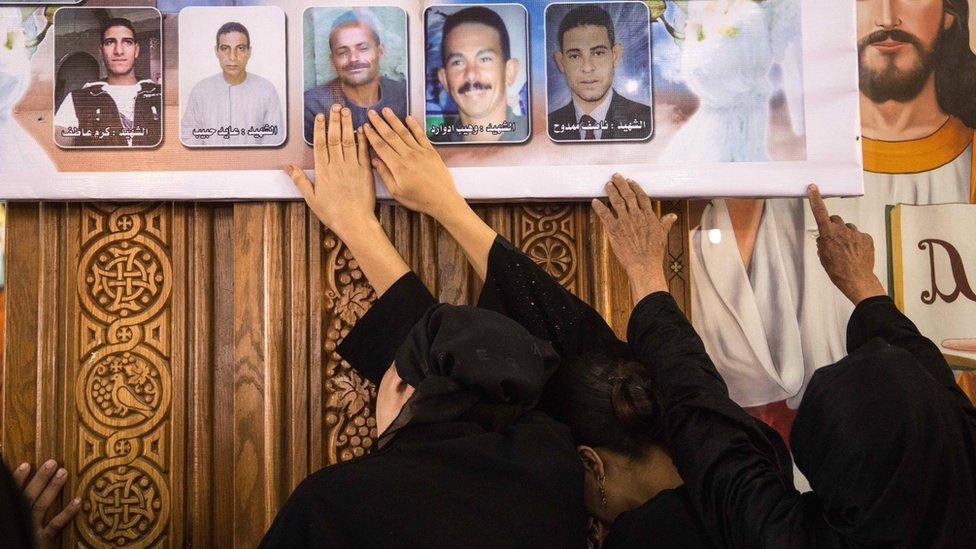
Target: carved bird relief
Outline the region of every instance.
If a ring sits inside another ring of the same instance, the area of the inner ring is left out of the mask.
[[[113,383],[111,394],[112,401],[120,415],[124,415],[130,409],[136,411],[149,419],[153,409],[134,393],[125,381],[125,376],[121,373],[116,373],[110,377]]]

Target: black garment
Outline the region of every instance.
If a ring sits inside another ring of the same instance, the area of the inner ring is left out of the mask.
[[[828,523],[848,540],[860,545],[895,545],[909,547],[976,547],[976,411],[960,388],[937,346],[920,334],[912,322],[898,311],[888,297],[875,297],[859,303],[848,325],[848,358],[816,371],[800,405],[791,435],[797,463],[821,501]]]
[[[612,96],[610,105],[605,119],[609,127],[602,131],[600,140],[644,140],[650,137],[653,131],[652,114],[650,106],[629,99],[619,94],[615,90],[611,90]],[[578,129],[558,131],[558,129],[570,127],[578,127],[574,105],[572,100],[567,104],[548,114],[548,131],[551,138],[556,141],[579,141],[583,139]],[[643,123],[642,129],[627,130],[618,126],[631,124],[636,121]]]
[[[589,350],[601,350],[616,356],[633,357],[625,342],[618,340],[603,318],[587,304],[561,286],[542,269],[505,239],[499,236],[490,250],[486,278],[477,306],[500,312],[517,321],[534,335],[549,342],[564,360],[569,360]],[[633,511],[621,515],[612,526],[606,542],[632,547],[639,540],[668,539],[659,546],[709,547],[709,536],[700,519],[690,509],[687,489],[682,487],[677,490],[663,492]],[[780,459],[778,469],[783,469],[784,483],[792,484],[790,463],[785,445],[772,429],[747,414],[744,421],[758,437],[767,437],[774,459]]]
[[[144,130],[145,134],[141,136],[134,136],[130,142],[122,133],[124,129],[119,110],[112,97],[103,89],[101,84],[93,85],[71,92],[71,96],[81,131],[109,132],[105,137],[82,136],[75,138],[74,144],[78,146],[100,147],[151,147],[159,144],[162,136],[162,91],[160,85],[149,81],[141,81],[135,100],[133,126],[130,130]]]
[[[848,357],[814,374],[794,423],[791,439],[798,466],[811,481],[814,492],[800,495],[777,469],[776,453],[753,427],[749,415],[729,399],[725,384],[706,353],[702,342],[669,294],[661,292],[646,297],[634,308],[628,329],[629,344],[666,385],[667,441],[675,463],[716,545],[735,547],[845,547],[849,546],[948,547],[976,547],[976,494],[974,488],[976,423],[973,408],[953,383],[950,370],[936,349],[885,296],[864,301],[855,309],[848,326]]]
[[[618,517],[603,542],[602,549],[657,547],[675,549],[699,549],[713,547],[707,537],[705,528],[686,488],[683,484],[675,489],[662,491],[656,496],[639,507]]]
[[[540,412],[531,410],[558,361],[550,345],[529,335],[518,324],[498,314],[468,307],[433,305],[416,318],[417,312],[434,301],[417,277],[410,272],[383,294],[352,330],[339,350],[352,366],[374,372],[388,368],[389,348],[396,349],[396,370],[416,390],[369,456],[320,470],[302,482],[283,507],[262,542],[262,547],[581,547],[586,535],[582,488],[582,470],[568,429]],[[407,334],[401,326],[414,326]]]
[[[34,548],[33,527],[27,502],[19,488],[15,483],[11,472],[4,461],[0,458],[0,545],[11,548],[26,549]]]

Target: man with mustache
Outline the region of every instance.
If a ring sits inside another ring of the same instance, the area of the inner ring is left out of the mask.
[[[279,145],[284,141],[285,133],[280,99],[274,85],[266,79],[246,70],[252,52],[250,34],[245,26],[237,22],[227,22],[217,30],[214,50],[222,71],[195,84],[189,95],[188,103],[181,121],[181,141],[189,147],[210,146],[238,146]],[[220,128],[230,128],[229,132],[221,136]],[[210,129],[219,130],[216,134],[210,133]]]
[[[822,273],[816,250],[817,224],[799,199],[781,199],[761,201],[713,201],[711,218],[692,235],[693,321],[729,386],[733,398],[788,434],[796,406],[816,368],[838,361],[845,354],[845,323],[853,308]],[[857,19],[864,189],[864,197],[826,200],[831,210],[874,238],[875,273],[888,290],[886,207],[893,204],[932,204],[970,201],[974,186],[972,144],[976,115],[976,56],[969,47],[969,8],[967,0],[864,0],[857,2]],[[966,372],[958,380],[970,398],[976,402],[976,380]],[[967,342],[944,341],[943,352]]]
[[[641,140],[649,137],[652,131],[650,106],[628,99],[613,89],[615,70],[624,53],[624,45],[617,41],[613,21],[608,12],[596,4],[584,4],[574,8],[566,14],[560,22],[558,32],[558,49],[554,56],[556,64],[571,92],[571,102],[549,114],[549,136],[557,141],[602,140]],[[649,90],[642,91],[649,95]]]
[[[436,74],[442,87],[448,91],[459,111],[458,116],[445,116],[443,125],[428,128],[428,135],[433,142],[521,142],[528,138],[528,116],[515,114],[508,104],[508,87],[514,84],[520,69],[519,60],[511,57],[511,44],[508,31],[502,18],[494,11],[486,7],[477,6],[466,8],[447,16],[443,25],[441,49],[441,65]],[[462,133],[455,130],[460,127],[477,127],[478,131]],[[489,127],[505,125],[512,131],[491,131]]]
[[[386,52],[378,31],[379,25],[367,8],[356,8],[341,15],[333,22],[329,37],[330,62],[338,77],[308,90],[304,93],[304,130],[306,143],[311,144],[315,117],[318,113],[327,112],[332,105],[337,103],[350,109],[354,127],[358,128],[367,121],[366,114],[370,109],[379,111],[386,107],[390,107],[399,118],[405,117],[408,111],[406,82],[380,75],[380,64]]]
[[[162,106],[162,93],[160,85],[150,79],[140,80],[136,77],[135,63],[140,54],[140,45],[136,39],[134,26],[128,19],[110,18],[101,27],[99,47],[107,74],[104,80],[86,83],[81,89],[70,92],[57,109],[54,120],[56,144],[63,147],[153,147],[161,141]]]

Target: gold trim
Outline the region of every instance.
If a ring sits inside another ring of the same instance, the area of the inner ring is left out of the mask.
[[[900,141],[886,141],[867,138],[862,138],[862,151],[864,170],[870,172],[892,174],[906,174],[930,171],[946,164],[957,158],[972,143],[974,130],[966,126],[956,117],[950,116],[942,126],[930,135],[920,139]]]
[[[944,357],[954,371],[969,372],[976,371],[976,360],[970,358],[952,354],[950,353],[942,353]]]

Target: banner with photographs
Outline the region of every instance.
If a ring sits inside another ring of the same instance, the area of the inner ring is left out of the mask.
[[[598,196],[612,171],[621,171],[642,182],[655,197],[799,196],[808,182],[817,181],[828,195],[856,195],[862,193],[854,11],[846,0],[667,0],[590,2],[393,0],[386,2],[345,1],[319,6],[305,0],[160,0],[129,7],[109,0],[91,0],[69,7],[0,7],[0,36],[8,37],[0,53],[0,199],[292,199],[300,197],[281,168],[287,161],[312,169],[310,119],[335,102],[351,107],[358,125],[369,108],[388,107],[423,121],[465,196],[484,201]]]

